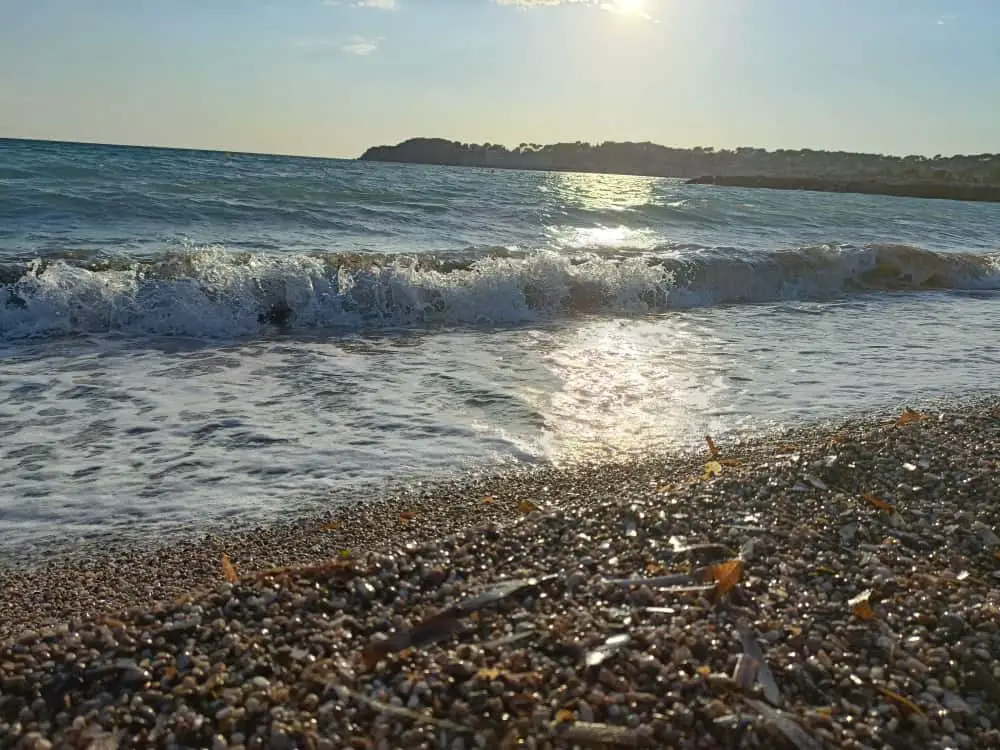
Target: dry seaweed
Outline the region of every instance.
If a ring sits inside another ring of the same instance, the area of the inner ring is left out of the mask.
[[[916,715],[920,717],[925,717],[925,712],[911,700],[900,694],[881,686],[879,689],[882,694],[898,707],[904,716]]]
[[[598,666],[616,652],[631,642],[631,637],[626,634],[616,634],[608,638],[605,643],[590,651],[585,656],[585,662],[588,667],[593,667]]]
[[[553,738],[572,744],[600,746],[639,747],[651,747],[651,740],[641,735],[634,730],[621,726],[588,722],[569,722],[557,719],[549,724],[549,732]]]
[[[756,710],[764,719],[778,730],[799,750],[821,750],[821,745],[803,728],[801,724],[788,713],[772,707],[761,701],[746,698],[747,705]]]
[[[744,655],[749,657],[756,662],[756,682],[761,685],[765,699],[773,705],[780,705],[781,699],[780,690],[761,650],[754,633],[745,625],[741,624],[736,627],[744,651]]]
[[[342,699],[350,699],[385,715],[398,719],[427,724],[451,731],[463,733],[473,733],[474,729],[445,719],[441,719],[418,711],[382,702],[353,691],[342,685],[335,685],[334,689]]]
[[[539,586],[559,577],[551,574],[542,578],[518,579],[501,583],[474,597],[465,600],[423,621],[412,628],[398,632],[388,638],[370,643],[361,653],[362,663],[369,669],[390,654],[410,648],[419,648],[451,638],[463,628],[461,619],[481,609],[498,603],[506,599],[531,593],[537,590]]]

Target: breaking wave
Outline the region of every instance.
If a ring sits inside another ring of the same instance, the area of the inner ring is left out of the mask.
[[[71,255],[0,265],[0,339],[15,339],[102,332],[213,337],[250,335],[277,325],[291,330],[508,324],[584,314],[643,314],[690,307],[826,298],[866,292],[921,290],[1000,290],[1000,253],[937,253],[900,244],[859,247],[825,245],[764,253],[736,249],[691,247],[662,248],[658,251],[571,256],[553,251],[470,253],[447,256],[399,256],[343,254],[279,255],[236,254],[220,248],[187,251],[144,261],[88,260]]]

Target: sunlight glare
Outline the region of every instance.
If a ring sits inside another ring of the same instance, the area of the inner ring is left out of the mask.
[[[643,14],[643,10],[644,0],[614,0],[614,4],[619,12],[624,15],[639,15]]]

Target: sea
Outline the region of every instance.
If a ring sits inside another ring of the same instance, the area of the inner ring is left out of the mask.
[[[706,433],[718,443],[771,436],[783,428],[997,391],[1000,372],[1000,204],[689,185],[678,179],[574,173],[527,172],[0,139],[0,561],[16,564],[69,549],[117,543],[162,544],[178,536],[286,520],[395,488],[548,464],[562,465],[704,450]]]

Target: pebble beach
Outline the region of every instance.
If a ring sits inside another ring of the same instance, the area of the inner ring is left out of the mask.
[[[1000,464],[1000,399],[984,399],[799,430],[739,445],[708,440],[700,454],[532,470],[418,487],[295,522],[140,548],[113,550],[0,571],[0,747],[28,749],[142,747],[269,748],[740,748],[1000,748],[1000,512],[995,474]]]

